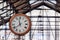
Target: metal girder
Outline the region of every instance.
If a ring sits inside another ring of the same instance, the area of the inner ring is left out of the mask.
[[[13,9],[15,13],[22,13],[26,14],[26,13],[31,11],[35,9],[40,6],[44,5],[60,13],[60,1],[58,0],[55,1],[58,3],[54,4],[48,2],[50,1],[47,2],[43,1],[42,2],[40,1],[36,1],[37,3],[33,5],[30,4],[28,0],[23,0],[25,1],[21,0],[17,0],[13,1],[14,0],[7,0],[9,1],[5,1],[10,4],[10,5]],[[10,18],[8,19],[4,19],[4,16],[3,18],[5,22],[4,23],[0,22],[0,26],[1,25],[8,22]],[[7,6],[6,5],[6,7],[7,7]],[[4,7],[3,6],[3,8],[4,8]]]
[[[40,2],[42,3],[38,3],[34,5],[31,5],[31,6],[30,10],[23,10],[22,14],[23,13],[25,13],[26,15],[26,13],[31,11],[44,4],[44,2]]]
[[[28,1],[25,0],[23,2],[21,1],[20,2],[19,1],[13,4],[14,5],[14,7],[16,9],[15,11],[18,11],[19,13],[23,13],[26,14],[28,12],[40,6],[44,5],[60,13],[60,8],[58,8],[58,6],[55,5],[58,5],[60,3],[59,0],[56,0],[57,4],[53,4],[53,5],[47,2],[44,2],[43,1],[34,5],[30,5],[30,8],[28,7],[27,6],[29,5],[28,3]],[[18,3],[20,3],[19,5]],[[21,4],[23,4],[21,5]],[[26,8],[24,9],[24,8]],[[12,2],[13,3],[13,2]],[[21,2],[21,3],[20,2]],[[25,3],[24,3],[25,2]],[[19,7],[18,7],[19,6]],[[18,8],[18,9],[17,8]]]
[[[28,12],[44,4],[42,3],[44,2],[40,2],[34,5],[29,5],[29,1],[25,0],[23,1],[18,1],[13,3],[12,1],[8,1],[9,3],[9,5],[10,3],[12,7],[13,6],[16,13],[17,13],[17,12],[26,14]]]
[[[58,4],[55,4],[53,5],[47,2],[42,2],[31,6],[31,10],[27,11],[28,12],[34,9],[35,9],[40,6],[44,5],[54,10],[55,10],[55,11],[60,13],[60,6],[58,6]],[[60,5],[60,4],[59,4],[59,5]]]
[[[44,5],[54,10],[55,10],[55,11],[60,13],[60,8],[59,10],[58,6],[47,3],[44,3]]]

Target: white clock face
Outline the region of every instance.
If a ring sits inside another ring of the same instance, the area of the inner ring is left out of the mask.
[[[27,18],[24,16],[16,16],[12,21],[11,26],[12,24],[12,28],[15,32],[20,33],[25,32],[28,27],[29,23]]]

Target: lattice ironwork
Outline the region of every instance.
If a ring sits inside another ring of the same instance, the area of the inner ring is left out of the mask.
[[[0,33],[0,40],[51,40],[52,39],[52,40],[60,40],[59,38],[60,38],[60,27],[59,27],[60,26],[60,14],[58,12],[60,12],[58,9],[57,10],[55,9],[55,5],[54,4],[56,4],[57,5],[55,0],[53,0],[53,3],[52,0],[43,0],[43,1],[42,0],[33,0],[33,1],[31,0],[30,3],[31,6],[29,6],[30,9],[28,10],[27,9],[24,9],[28,11],[24,11],[23,13],[26,13],[26,15],[30,16],[31,19],[32,25],[30,32],[24,36],[18,36],[18,35],[15,35],[10,31],[10,29],[9,29],[9,24],[8,23],[7,24],[5,24],[5,21],[7,21],[8,22],[7,19],[5,20],[4,17],[6,16],[7,17],[5,14],[9,14],[8,17],[10,18],[11,16],[13,16],[14,11],[15,13],[18,13],[16,12],[17,9],[14,9],[12,6],[10,7],[10,4],[9,3],[6,4],[6,6],[4,6],[6,2],[6,1],[3,2],[3,1],[0,2],[2,4],[2,7],[1,7],[2,9],[0,9],[3,13],[0,13],[2,16],[1,16],[2,22],[1,23],[3,24],[3,21],[5,25],[0,26],[0,32],[2,32]],[[43,6],[44,5],[48,6],[48,7]],[[56,10],[56,11],[53,11],[52,9]],[[9,10],[8,7],[11,9]],[[7,6],[7,4],[8,4],[9,6]],[[54,6],[53,8],[52,6]],[[50,7],[49,9],[48,7]],[[50,8],[52,8],[51,10]],[[6,9],[7,11],[5,11]],[[31,11],[30,13],[29,11]],[[57,13],[56,11],[58,11]],[[51,4],[49,5],[49,4]],[[35,9],[33,10],[33,9]],[[9,16],[9,15],[11,15]],[[32,1],[32,2],[31,1]],[[33,5],[33,6],[32,6]],[[41,6],[42,5],[42,6]],[[52,5],[52,6],[51,6]],[[40,6],[40,7],[39,6]],[[7,8],[6,8],[7,7]],[[37,8],[38,7],[38,8]],[[31,10],[32,10],[32,11]],[[8,12],[9,11],[9,12]],[[28,12],[28,13],[27,12]],[[4,16],[5,15],[5,16]],[[35,20],[34,20],[35,19]],[[2,33],[3,32],[3,33]]]
[[[5,10],[6,8],[7,11],[3,13],[1,14],[0,15],[5,14],[5,13],[7,14],[5,16],[1,16],[0,20],[1,18],[0,25],[1,25],[9,21],[9,19],[11,16],[12,14],[17,13],[22,13],[26,14],[26,13],[31,11],[31,10],[35,9],[40,6],[44,5],[50,7],[50,8],[55,10],[56,11],[60,12],[58,4],[59,4],[57,0],[54,2],[53,2],[50,0],[34,0],[36,1],[32,0],[34,1],[32,3],[31,0],[23,0],[25,1],[21,0],[13,0],[15,1],[11,0],[2,0],[0,3],[2,3],[3,7],[1,8],[0,9]],[[6,13],[8,11],[11,12],[9,11],[13,11],[13,12],[9,14],[9,13]],[[5,17],[7,17],[8,15],[9,18],[5,19]],[[10,6],[10,8],[7,7]],[[53,0],[53,1],[54,1],[55,0]],[[5,5],[5,6],[4,7],[4,5]],[[56,7],[56,5],[57,5],[57,6]]]

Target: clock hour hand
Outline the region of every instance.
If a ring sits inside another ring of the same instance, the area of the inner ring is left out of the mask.
[[[13,27],[16,28],[20,26],[18,25],[16,26]]]

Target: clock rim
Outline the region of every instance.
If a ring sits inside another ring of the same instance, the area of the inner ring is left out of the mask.
[[[31,22],[30,17],[24,14],[20,13],[19,14],[15,14],[10,18],[9,23],[9,27],[12,32],[17,35],[21,35],[22,36],[26,34],[30,31],[31,27]],[[19,33],[15,32],[12,28],[12,24],[11,26],[12,21],[15,17],[16,16],[25,16],[28,20],[29,24],[28,27],[25,32]]]

